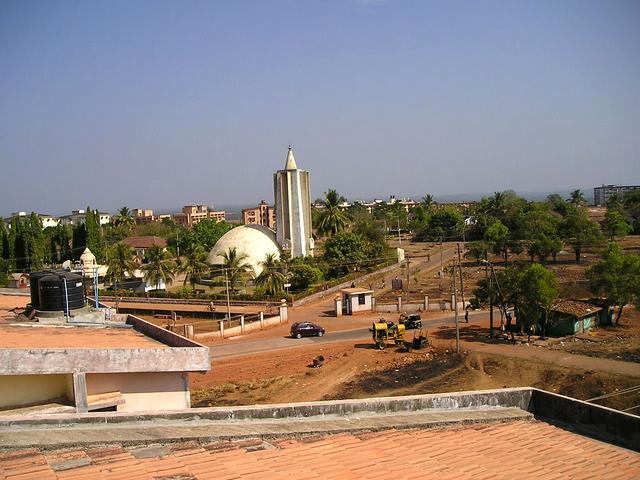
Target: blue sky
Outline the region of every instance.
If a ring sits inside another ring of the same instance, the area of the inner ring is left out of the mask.
[[[287,145],[292,142],[299,166],[311,172],[313,197],[333,187],[350,198],[486,192],[510,188],[520,191],[551,191],[609,183],[640,184],[640,1],[404,1],[400,0],[248,1],[4,1],[0,3],[0,215],[21,209],[60,213],[90,205],[108,211],[123,206],[163,209],[190,203],[225,205],[272,201],[272,173],[284,165]]]

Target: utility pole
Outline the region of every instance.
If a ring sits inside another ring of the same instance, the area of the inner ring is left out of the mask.
[[[489,276],[489,310],[490,328],[489,326],[490,332],[490,338],[493,338],[494,323],[493,310],[493,276]]]
[[[407,268],[406,277],[406,287],[407,293],[409,290],[410,270],[410,261],[408,257],[406,257],[406,270]]]
[[[397,220],[398,236],[399,244],[401,245],[400,225],[399,219],[399,215],[398,213]]]
[[[176,230],[176,238],[177,254],[178,259],[180,256],[179,239],[179,230]]]
[[[455,267],[455,263],[452,268],[452,276],[451,274],[452,280],[453,295],[454,309],[454,315],[456,331],[456,353],[459,354],[460,352],[460,337],[459,328],[458,311],[457,294],[456,290]]]
[[[227,316],[229,328],[231,326],[230,322],[231,318],[230,301],[229,287],[229,283],[227,270],[228,269],[224,268],[225,280],[226,291],[227,307]]]
[[[461,264],[461,249],[459,243],[457,243],[458,264],[458,268],[460,280],[461,296],[461,300],[464,307],[466,308],[464,293],[463,276],[463,274]]]

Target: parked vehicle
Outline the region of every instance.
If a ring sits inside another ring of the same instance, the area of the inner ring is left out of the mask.
[[[404,325],[406,329],[414,329],[421,328],[422,326],[421,318],[420,314],[414,313],[412,314],[402,314],[399,319],[399,323]]]
[[[394,323],[382,320],[374,323],[373,322],[371,331],[373,332],[372,337],[378,349],[385,349],[388,341],[392,342],[396,345],[400,346],[404,346],[404,333],[405,329],[403,325],[393,325],[393,329],[389,327],[388,323]]]
[[[295,338],[300,338],[304,336],[323,336],[325,333],[325,329],[318,325],[311,322],[297,322],[291,325],[291,336]]]

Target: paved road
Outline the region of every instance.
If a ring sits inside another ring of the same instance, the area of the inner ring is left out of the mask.
[[[331,332],[322,337],[307,337],[300,339],[295,339],[288,337],[267,338],[259,340],[234,343],[233,339],[226,340],[224,344],[216,343],[210,347],[212,361],[259,353],[282,350],[320,344],[327,344],[351,341],[371,341],[371,334],[367,328],[358,328],[356,329]],[[439,318],[428,320],[423,320],[423,326],[427,329],[454,324],[453,314],[450,313]],[[488,312],[477,312],[470,315],[471,319],[475,321],[488,318]],[[405,334],[412,337],[412,329]],[[460,325],[466,325],[463,321]]]

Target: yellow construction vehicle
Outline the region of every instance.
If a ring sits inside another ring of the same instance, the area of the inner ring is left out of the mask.
[[[403,341],[405,329],[404,325],[396,325],[391,322],[391,326],[384,319],[374,323],[372,329],[374,341],[378,349],[384,349],[389,341],[393,341],[397,345],[403,345],[405,341]]]

